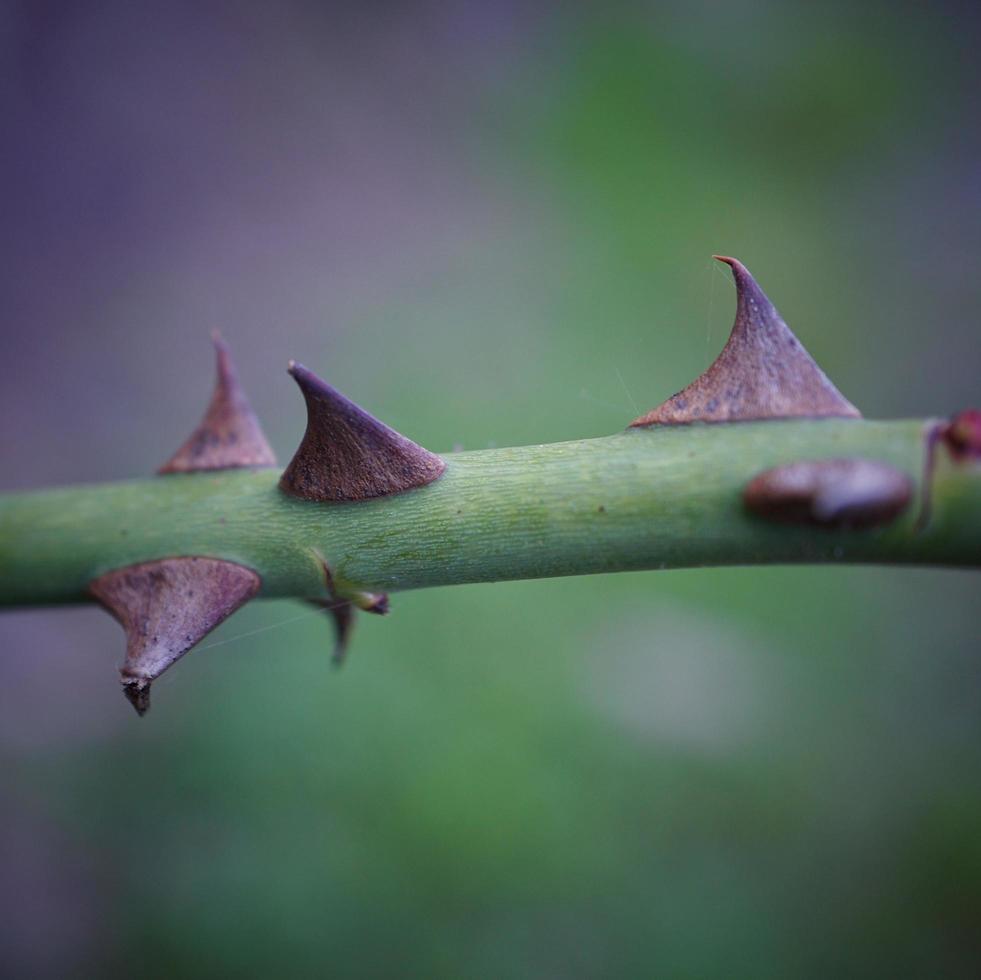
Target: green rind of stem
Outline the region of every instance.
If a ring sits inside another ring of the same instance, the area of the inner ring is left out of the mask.
[[[445,475],[428,486],[399,495],[357,503],[331,504],[298,501],[280,492],[275,470],[186,474],[0,496],[0,605],[85,602],[87,582],[110,569],[163,557],[197,555],[228,559],[255,569],[262,576],[264,597],[314,597],[325,593],[318,555],[325,556],[341,589],[393,591],[463,583],[645,569],[738,564],[856,562],[967,566],[981,564],[981,466],[954,462],[942,448],[930,480],[930,517],[923,523],[926,421],[841,420],[778,421],[633,429],[607,438],[447,455]],[[778,525],[748,513],[742,505],[742,488],[759,471],[798,460],[861,456],[890,463],[909,475],[917,490],[910,508],[890,526],[864,530]]]

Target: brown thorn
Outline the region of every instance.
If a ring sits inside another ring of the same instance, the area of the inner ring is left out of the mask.
[[[746,508],[757,515],[773,522],[817,525],[827,527],[865,528],[891,523],[907,509],[913,494],[913,483],[906,474],[887,463],[865,459],[848,458],[801,461],[771,469],[759,474],[746,486],[743,497]]]
[[[281,477],[280,488],[288,494],[303,499],[321,501],[357,501],[397,493],[427,484],[438,478],[446,467],[442,459],[380,422],[301,365],[291,361],[288,370],[299,386],[306,402],[308,413],[307,427],[301,444]]]
[[[737,288],[737,312],[730,337],[716,360],[700,377],[665,402],[631,423],[631,427],[699,422],[725,422],[797,417],[860,417],[858,410],[842,396],[800,343],[746,268],[736,259],[724,256],[713,256],[731,267]]]
[[[120,673],[125,695],[141,716],[148,709],[151,683],[233,612],[257,594],[262,583],[256,572],[232,562],[204,557],[180,557],[141,563],[110,571],[89,583],[88,590],[123,626],[127,644],[126,657]]]
[[[276,458],[246,397],[231,359],[229,349],[216,330],[212,335],[216,356],[216,382],[212,397],[202,421],[170,459],[158,470],[158,474],[165,474],[252,467],[271,467],[276,465]]]

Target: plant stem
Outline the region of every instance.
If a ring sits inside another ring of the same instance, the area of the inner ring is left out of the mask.
[[[88,601],[87,583],[111,569],[164,557],[194,555],[228,559],[258,571],[266,597],[313,597],[325,594],[320,555],[327,560],[339,590],[394,591],[462,583],[643,569],[738,564],[852,562],[976,565],[981,563],[981,466],[955,462],[942,450],[930,479],[928,520],[922,522],[926,434],[932,422],[829,419],[652,427],[591,440],[448,455],[444,475],[427,486],[396,495],[354,503],[318,503],[291,498],[277,488],[278,470],[178,474],[125,482],[0,496],[0,606]],[[800,460],[860,456],[892,464],[910,476],[917,491],[907,512],[886,527],[863,530],[773,524],[744,510],[741,493],[750,479],[764,469]]]

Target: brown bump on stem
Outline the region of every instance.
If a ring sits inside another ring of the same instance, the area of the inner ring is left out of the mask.
[[[933,476],[936,463],[937,446],[943,443],[955,463],[976,462],[981,461],[981,410],[969,409],[959,413],[950,420],[931,424],[926,433],[922,501],[916,529],[922,531],[930,521]]]
[[[276,465],[276,458],[245,395],[230,356],[229,349],[216,331],[212,335],[216,353],[217,371],[215,389],[202,421],[176,452],[157,472],[164,474],[252,467],[271,467]]]
[[[860,417],[860,413],[834,386],[799,342],[747,269],[733,257],[713,256],[731,267],[737,289],[737,312],[729,340],[716,360],[700,377],[665,402],[631,423],[631,427],[699,422],[727,422],[796,417]]]
[[[981,460],[981,410],[975,409],[968,409],[957,414],[944,429],[942,437],[954,458],[958,460]]]
[[[123,625],[127,644],[126,657],[120,672],[124,693],[141,716],[148,709],[151,683],[233,612],[258,593],[261,583],[259,575],[250,569],[229,561],[199,557],[182,557],[158,560],[124,567],[107,573],[89,583],[89,592]]]
[[[906,510],[912,497],[913,484],[907,475],[889,464],[873,460],[848,458],[801,461],[765,471],[756,476],[745,488],[744,501],[747,508],[759,516],[775,522],[837,527],[865,528],[891,523]]]
[[[427,484],[439,477],[445,468],[443,460],[380,422],[301,365],[290,361],[289,371],[299,386],[307,404],[308,420],[303,440],[280,480],[280,488],[289,495],[315,501],[356,501],[397,493]]]

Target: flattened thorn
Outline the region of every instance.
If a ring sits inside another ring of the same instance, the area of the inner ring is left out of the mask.
[[[149,709],[151,683],[236,610],[258,593],[261,583],[258,573],[237,563],[205,557],[180,557],[153,561],[114,569],[89,583],[89,591],[123,627],[126,638],[126,655],[120,674],[124,694],[141,716]]]
[[[743,492],[746,508],[763,519],[781,523],[807,524],[828,527],[868,528],[894,522],[907,508],[913,496],[913,483],[905,473],[884,462],[857,458],[801,461],[764,471],[751,480]]]

